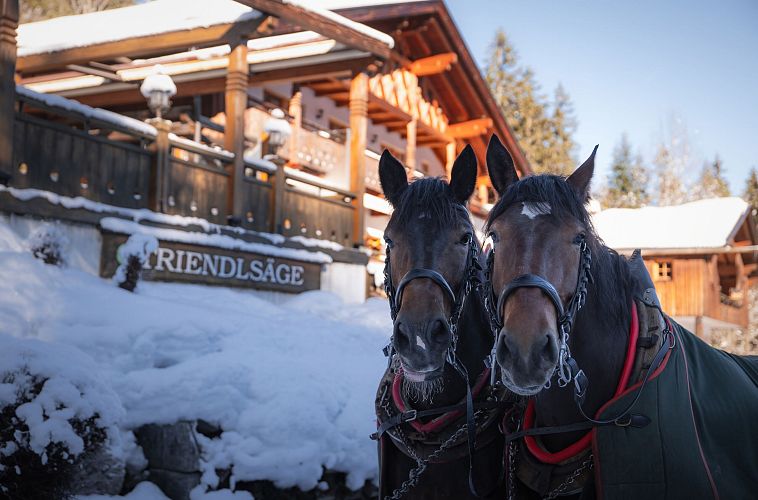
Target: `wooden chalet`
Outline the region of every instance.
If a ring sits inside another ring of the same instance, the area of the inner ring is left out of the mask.
[[[653,279],[664,310],[683,325],[703,338],[721,347],[741,352],[758,351],[758,345],[748,345],[747,329],[749,322],[750,305],[748,295],[750,284],[758,271],[758,251],[755,214],[750,206],[741,198],[714,198],[668,207],[649,207],[638,209],[611,209],[595,214],[593,221],[598,232],[608,245],[622,253],[629,254],[636,248],[640,248],[647,267]]]
[[[0,70],[3,82],[2,113],[16,119],[0,128],[0,141],[13,137],[13,147],[0,150],[0,171],[9,187],[42,189],[70,197],[82,197],[108,204],[202,218],[216,223],[237,225],[246,229],[330,240],[349,247],[378,243],[390,209],[382,197],[378,179],[378,157],[386,147],[401,159],[409,170],[409,177],[446,175],[457,153],[470,142],[480,161],[479,188],[472,204],[475,211],[493,200],[484,160],[488,137],[495,132],[510,147],[521,175],[531,171],[450,15],[442,1],[332,0],[158,0],[125,8],[22,25],[18,29],[18,54],[13,67],[16,0],[0,0],[3,10],[2,49],[8,58]],[[177,91],[163,120],[154,120],[138,87],[158,67],[176,83]],[[272,151],[265,128],[275,108],[283,111],[292,131],[285,144]],[[103,120],[104,110],[131,119],[135,121]],[[91,108],[77,108],[49,96],[74,100]],[[13,93],[12,74],[23,92]],[[150,129],[142,130],[135,122],[149,122]]]

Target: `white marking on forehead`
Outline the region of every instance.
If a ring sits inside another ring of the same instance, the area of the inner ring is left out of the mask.
[[[420,336],[416,335],[416,343],[422,350],[426,350],[426,346],[424,342],[421,338]]]
[[[521,213],[526,216],[530,219],[534,219],[536,217],[540,215],[547,215],[551,214],[551,207],[549,203],[545,202],[522,202],[523,207]]]

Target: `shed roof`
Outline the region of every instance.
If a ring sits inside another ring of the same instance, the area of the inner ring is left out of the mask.
[[[700,200],[680,205],[663,207],[647,207],[636,209],[607,209],[593,215],[593,223],[598,234],[609,247],[619,250],[639,248],[650,249],[718,248],[733,244],[734,235],[750,212],[750,205],[739,197],[724,197]]]

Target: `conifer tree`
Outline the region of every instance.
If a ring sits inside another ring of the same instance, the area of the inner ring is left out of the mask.
[[[568,175],[576,166],[571,154],[574,148],[573,135],[575,121],[569,96],[562,87],[556,89],[555,100],[552,105],[540,92],[533,70],[519,66],[516,53],[502,30],[498,30],[490,49],[489,58],[485,73],[486,79],[495,98],[515,136],[535,172],[540,173],[548,172]]]
[[[648,174],[640,154],[633,156],[631,145],[626,134],[623,134],[619,143],[615,146],[608,187],[601,201],[604,208],[635,208],[643,206],[649,203],[648,186]]]
[[[751,169],[746,182],[746,186],[744,194],[744,198],[750,205],[756,209],[758,209],[758,171],[754,165]]]
[[[701,172],[698,180],[693,189],[693,199],[701,199],[730,196],[730,192],[728,184],[723,175],[723,166],[722,161],[717,154],[714,161],[705,163]]]

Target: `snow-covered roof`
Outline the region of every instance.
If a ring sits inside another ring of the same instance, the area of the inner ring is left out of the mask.
[[[636,209],[607,209],[593,215],[593,224],[598,234],[608,246],[615,249],[698,248],[711,248],[722,247],[730,244],[729,238],[750,207],[743,199],[735,197],[725,197],[701,200],[680,205],[664,207],[647,207]]]
[[[241,22],[261,17],[262,13],[233,0],[155,0],[127,7],[79,15],[66,16],[33,23],[23,24],[18,27],[18,56],[23,57],[153,35]],[[384,43],[391,48],[394,44],[392,37],[374,29],[334,13],[310,1],[296,0],[282,0],[282,2],[302,8]]]
[[[20,57],[81,47],[164,33],[188,30],[245,21],[260,17],[264,14],[233,0],[213,0],[211,8],[207,0],[156,0],[127,7],[85,14],[60,17],[33,23],[23,24],[18,27],[18,56]]]

